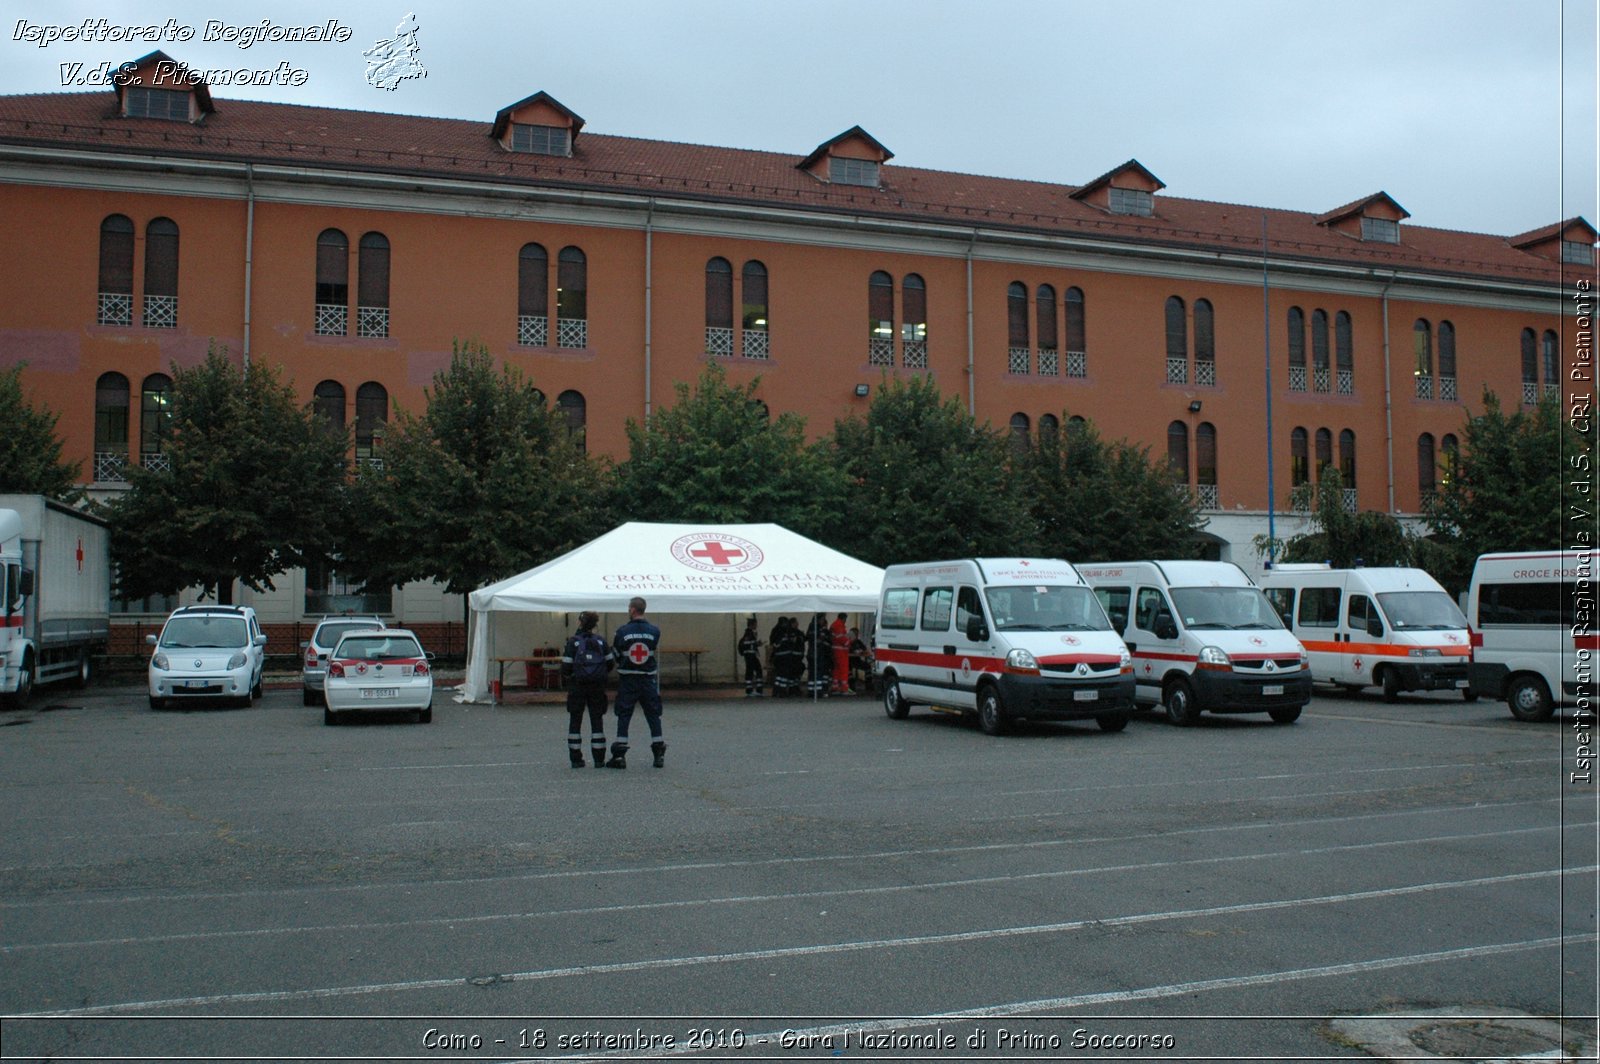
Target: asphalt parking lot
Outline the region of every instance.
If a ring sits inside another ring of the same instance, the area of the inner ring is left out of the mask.
[[[457,707],[440,695],[432,725],[397,717],[328,728],[295,690],[274,690],[252,708],[152,712],[133,687],[38,693],[29,709],[0,713],[0,786],[10,821],[0,840],[0,998],[5,1059],[756,1059],[1361,1059],[1401,1053],[1479,1060],[1593,1051],[1596,974],[1596,787],[1572,778],[1578,754],[1571,718],[1520,725],[1500,703],[1423,695],[1393,703],[1320,693],[1297,724],[1273,725],[1264,716],[1210,717],[1186,730],[1143,717],[1116,735],[1087,724],[1031,727],[998,740],[925,709],[894,722],[867,698],[823,702],[667,699],[667,767],[634,757],[626,771],[568,768],[565,714],[557,706]]]

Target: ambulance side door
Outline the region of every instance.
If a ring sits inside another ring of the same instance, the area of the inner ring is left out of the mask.
[[[929,664],[919,672],[933,690],[930,695],[937,704],[945,705],[960,697],[956,690],[956,674],[954,665],[956,652],[951,629],[955,592],[954,585],[924,587],[919,621],[918,640],[920,658]]]
[[[1374,683],[1374,667],[1383,659],[1378,650],[1384,642],[1385,626],[1375,600],[1360,591],[1348,588],[1346,597],[1345,622],[1342,628],[1346,652],[1343,656],[1344,677],[1341,682],[1364,685]]]
[[[959,689],[955,694],[961,708],[976,708],[976,680],[979,673],[986,671],[997,672],[1000,666],[993,643],[995,633],[985,614],[979,589],[970,585],[961,585],[957,590],[952,638],[956,653],[955,672],[952,678]]]
[[[1327,581],[1304,586],[1299,589],[1294,617],[1294,632],[1306,648],[1311,662],[1313,679],[1327,682],[1348,683],[1349,667],[1342,618],[1343,587],[1341,581],[1330,577]]]
[[[1161,588],[1141,584],[1134,595],[1132,616],[1123,638],[1132,656],[1136,680],[1136,700],[1141,703],[1157,703],[1161,701],[1164,679],[1169,669],[1174,666],[1181,647],[1171,605]]]

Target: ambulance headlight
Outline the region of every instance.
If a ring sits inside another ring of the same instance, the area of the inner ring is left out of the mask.
[[[1006,664],[1008,668],[1023,670],[1032,670],[1037,671],[1039,667],[1035,657],[1028,649],[1018,648],[1010,651],[1006,658]]]
[[[1121,653],[1119,663],[1119,670],[1123,672],[1131,671],[1132,667],[1132,656],[1125,648]]]
[[[1231,660],[1226,652],[1216,646],[1206,646],[1199,651],[1198,658],[1198,663],[1207,666],[1224,668],[1231,667]]]

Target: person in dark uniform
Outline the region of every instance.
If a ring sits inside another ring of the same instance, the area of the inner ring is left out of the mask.
[[[578,629],[568,638],[562,652],[561,675],[568,688],[567,705],[569,716],[568,747],[572,768],[582,768],[585,764],[582,749],[582,720],[586,710],[589,716],[591,753],[595,768],[604,767],[607,749],[603,720],[607,708],[606,679],[613,664],[612,650],[603,637],[594,632],[600,618],[594,611],[580,612]]]
[[[773,676],[772,689],[773,697],[781,697],[784,693],[784,656],[782,650],[782,645],[786,630],[786,618],[780,616],[769,633],[768,642],[768,659]]]
[[[776,666],[777,682],[781,683],[783,696],[792,697],[800,694],[803,669],[804,635],[799,629],[796,618],[782,618],[783,629],[778,649],[775,653],[781,657],[781,662]]]
[[[613,641],[619,676],[619,687],[614,705],[616,719],[616,738],[612,745],[608,768],[626,769],[629,725],[636,705],[643,710],[651,734],[655,768],[663,767],[666,744],[663,739],[657,656],[661,635],[660,629],[645,618],[646,601],[640,596],[629,601],[629,621],[617,629]]]
[[[745,663],[746,697],[762,697],[764,677],[760,653],[762,642],[759,637],[756,618],[751,617],[737,645],[738,652],[742,655]]]
[[[817,612],[804,635],[804,656],[809,675],[807,686],[807,694],[814,698],[826,697],[829,693],[832,653],[831,635],[825,615]]]

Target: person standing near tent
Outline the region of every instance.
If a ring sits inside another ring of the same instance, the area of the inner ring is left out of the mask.
[[[818,612],[813,618],[804,635],[804,646],[805,660],[809,674],[806,691],[814,698],[826,696],[829,692],[831,665],[831,636],[825,614]]]
[[[612,650],[603,637],[594,632],[600,618],[593,610],[579,613],[579,627],[566,642],[561,657],[561,674],[568,687],[567,706],[569,717],[568,747],[572,768],[581,768],[586,766],[582,751],[582,724],[585,710],[589,716],[591,752],[594,767],[599,768],[605,765],[607,749],[603,720],[607,708],[606,679],[613,663]]]
[[[746,674],[746,697],[762,697],[764,679],[760,651],[762,644],[757,629],[757,619],[751,616],[736,648],[744,659]]]
[[[832,693],[836,695],[846,695],[850,693],[849,682],[849,653],[850,637],[845,613],[840,612],[829,629],[831,640],[832,668],[831,674],[832,684]]]
[[[786,618],[780,616],[769,633],[767,646],[768,662],[772,675],[772,697],[781,697],[784,692],[784,659],[782,646],[786,630]]]
[[[655,768],[663,767],[666,744],[663,739],[657,656],[661,635],[660,629],[645,618],[646,600],[635,596],[629,603],[629,621],[618,628],[612,641],[618,665],[619,687],[614,706],[617,723],[616,738],[612,745],[608,767],[625,770],[629,725],[636,705],[642,708],[651,734]]]

